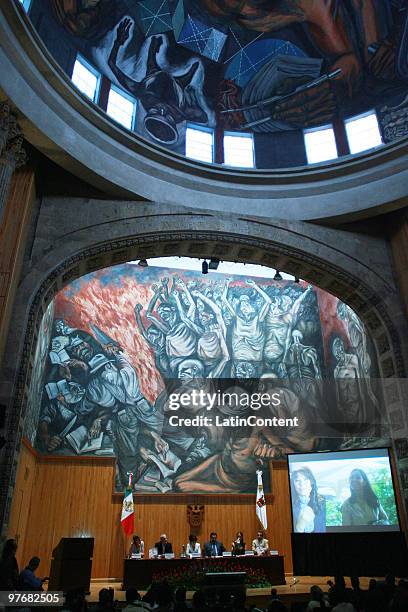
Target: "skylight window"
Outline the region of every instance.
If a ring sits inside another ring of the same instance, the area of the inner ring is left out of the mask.
[[[349,145],[350,153],[355,154],[378,146],[382,144],[382,139],[375,110],[350,118],[345,121],[345,127]]]
[[[33,0],[20,0],[20,2],[27,13],[29,9],[30,8],[31,2]]]
[[[190,125],[186,129],[186,156],[192,159],[209,163],[212,163],[214,158],[214,134],[212,129],[207,129]]]
[[[245,133],[234,133],[226,132],[224,135],[223,146],[224,144],[224,164],[230,166],[236,167],[251,168],[255,167],[253,135]]]
[[[338,155],[334,131],[331,125],[321,126],[321,127],[304,130],[304,138],[307,160],[309,164],[322,162],[337,158]]]
[[[130,130],[134,129],[134,124],[136,109],[136,101],[113,86],[111,86],[108,97],[107,114],[116,121]]]
[[[80,91],[93,101],[96,102],[98,96],[101,76],[96,69],[93,68],[85,59],[78,55],[74,65],[72,76],[72,81]]]

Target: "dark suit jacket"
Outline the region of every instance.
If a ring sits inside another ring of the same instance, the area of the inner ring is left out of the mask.
[[[167,542],[164,546],[164,551],[162,545],[162,544],[160,541],[155,544],[155,547],[158,551],[158,555],[173,553],[172,544],[169,542]]]
[[[212,548],[213,544],[209,541],[204,544],[204,555],[205,557],[209,557],[213,556]],[[217,550],[217,556],[221,556],[222,554],[225,550],[223,543],[217,540],[215,543]]]

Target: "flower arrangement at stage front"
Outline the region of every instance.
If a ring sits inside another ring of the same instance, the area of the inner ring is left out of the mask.
[[[154,573],[152,578],[153,582],[160,582],[165,581],[173,588],[183,587],[187,590],[198,590],[204,585],[205,575],[206,571],[214,573],[242,571],[242,567],[239,563],[235,563],[230,559],[220,559],[216,560],[212,559],[208,564],[197,563],[192,559],[186,568],[186,566],[165,569]],[[246,574],[245,585],[248,588],[259,588],[273,586],[263,569],[246,567],[245,570]]]

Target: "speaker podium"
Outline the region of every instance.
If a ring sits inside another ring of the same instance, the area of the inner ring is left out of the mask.
[[[51,591],[58,591],[83,590],[89,593],[92,565],[92,561],[94,542],[94,538],[62,538],[57,546],[53,549],[53,557],[51,562],[50,577],[48,588]]]

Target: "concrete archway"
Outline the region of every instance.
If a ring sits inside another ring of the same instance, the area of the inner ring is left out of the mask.
[[[406,323],[386,253],[369,253],[370,241],[366,244],[356,243],[347,234],[341,242],[338,231],[302,223],[266,222],[248,217],[233,218],[228,215],[199,214],[180,208],[158,206],[110,201],[97,202],[93,200],[50,198],[42,202],[42,213],[32,251],[32,264],[23,277],[16,299],[6,350],[7,360],[1,371],[1,402],[7,405],[6,428],[7,443],[2,452],[2,475],[0,495],[1,513],[7,523],[24,422],[27,393],[39,326],[47,304],[64,285],[92,271],[139,258],[175,255],[202,257],[215,256],[223,260],[262,264],[294,274],[335,295],[354,309],[366,326],[377,352],[380,374],[384,378],[405,376],[407,360]],[[67,213],[62,227],[59,212],[65,203]]]

